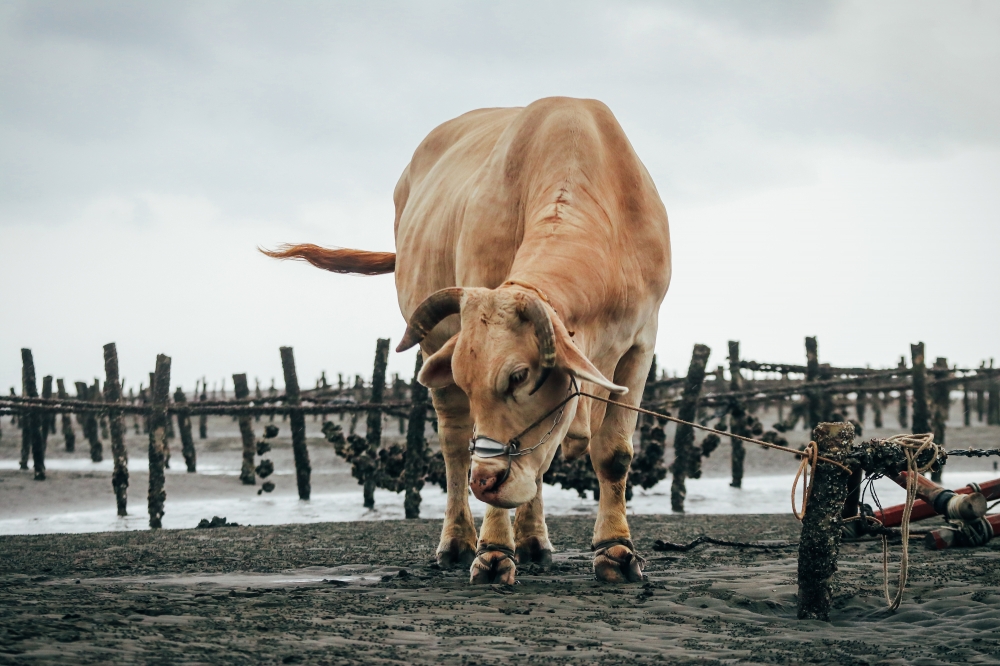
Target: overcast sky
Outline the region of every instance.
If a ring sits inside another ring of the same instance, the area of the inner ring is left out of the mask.
[[[238,371],[282,385],[278,346],[294,346],[301,384],[311,387],[320,371],[370,374],[376,337],[399,339],[404,329],[390,277],[347,277],[262,257],[254,248],[289,241],[392,251],[392,188],[417,144],[435,125],[473,108],[522,105],[551,94],[598,98],[613,110],[657,184],[670,216],[674,253],[673,282],[662,309],[657,351],[663,367],[684,372],[694,343],[712,346],[711,366],[724,361],[727,339],[740,339],[744,357],[763,361],[802,362],[804,335],[818,335],[821,362],[891,366],[915,341],[963,366],[1000,353],[1000,286],[1000,2],[962,2],[507,2],[0,2],[0,387],[20,386],[20,347],[33,348],[38,370],[69,381],[103,377],[101,345],[115,340],[129,385],[145,378],[159,352],[173,356],[173,382],[192,389],[196,376],[218,381]],[[413,354],[391,355],[390,370],[411,376]]]

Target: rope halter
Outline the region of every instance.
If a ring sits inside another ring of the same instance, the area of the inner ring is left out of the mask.
[[[469,444],[469,453],[482,459],[494,458],[507,456],[507,467],[501,478],[497,482],[497,486],[508,478],[513,458],[528,455],[548,441],[563,417],[567,404],[574,398],[580,395],[575,378],[571,377],[570,394],[554,407],[506,442],[482,435],[477,434],[475,426]],[[521,449],[521,438],[533,429],[542,423],[555,413],[552,424],[535,445],[528,448]]]

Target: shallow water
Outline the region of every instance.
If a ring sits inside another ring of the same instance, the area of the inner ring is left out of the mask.
[[[403,495],[383,490],[375,491],[375,509],[364,509],[360,487],[338,492],[314,492],[308,501],[300,501],[289,486],[284,494],[257,495],[245,494],[231,497],[187,499],[170,494],[169,483],[163,527],[169,529],[193,528],[201,519],[220,516],[241,524],[263,525],[370,520],[395,520],[404,518]],[[692,514],[789,514],[793,474],[745,477],[741,489],[730,487],[728,478],[705,478],[687,481],[686,511]],[[74,533],[148,529],[148,518],[141,503],[133,502],[133,515],[117,517],[112,503],[106,509],[60,512],[37,516],[0,519],[0,534]],[[592,515],[598,504],[590,498],[582,499],[574,492],[551,486],[544,486],[546,515]],[[670,477],[649,490],[637,489],[628,509],[631,515],[670,513]],[[440,518],[444,516],[446,496],[438,487],[425,486],[422,491],[421,518]],[[883,507],[903,503],[905,492],[890,480],[880,478],[874,486]],[[996,478],[994,471],[978,472],[949,472],[946,485],[955,488]],[[470,497],[473,515],[482,517],[486,505]],[[76,464],[76,460],[58,461]]]

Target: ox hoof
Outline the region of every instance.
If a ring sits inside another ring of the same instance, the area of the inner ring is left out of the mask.
[[[534,564],[544,569],[549,567],[552,562],[552,553],[551,549],[543,547],[537,537],[530,537],[518,545],[515,552],[515,559],[518,564],[523,565]]]
[[[480,549],[470,568],[470,584],[504,584],[513,585],[516,581],[516,565],[509,549],[504,548],[503,550],[488,550]]]
[[[643,559],[634,553],[634,549],[622,544],[614,544],[596,550],[594,560],[594,572],[598,580],[613,583],[639,582],[643,580],[642,568],[644,563]]]
[[[442,549],[437,552],[437,563],[442,569],[461,568],[469,567],[476,558],[475,546],[454,538],[448,545],[447,549]]]

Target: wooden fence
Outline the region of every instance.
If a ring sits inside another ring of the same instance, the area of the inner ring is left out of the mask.
[[[149,478],[148,509],[151,527],[160,527],[165,497],[163,472],[175,423],[188,472],[198,469],[192,419],[198,418],[200,439],[206,439],[208,415],[230,415],[238,421],[244,450],[239,479],[250,486],[273,473],[273,463],[265,457],[278,430],[269,424],[258,441],[253,423],[279,415],[290,424],[299,498],[309,500],[311,467],[305,432],[307,416],[351,415],[353,425],[346,436],[341,426],[324,418],[323,432],[363,487],[363,505],[372,507],[377,486],[405,494],[406,517],[419,517],[420,491],[425,482],[445,486],[443,457],[430,453],[425,436],[425,423],[437,424],[427,391],[413,380],[385,382],[389,340],[377,341],[372,380],[366,385],[358,376],[350,387],[340,378],[336,387],[327,384],[325,373],[315,389],[301,390],[291,347],[280,348],[285,390],[262,392],[258,383],[252,396],[245,374],[233,374],[234,399],[209,399],[205,380],[190,402],[180,387],[170,397],[170,357],[158,355],[148,388],[126,398],[122,393],[115,343],[104,345],[105,385],[75,382],[77,396],[70,399],[60,378],[53,396],[53,377],[44,376],[39,396],[32,352],[22,349],[22,395],[0,396],[0,415],[9,415],[21,430],[21,468],[27,470],[30,457],[36,479],[44,481],[46,444],[59,419],[66,450],[74,451],[76,437],[70,415],[76,415],[94,462],[103,459],[103,440],[110,439],[114,466],[112,478],[120,516],[127,512],[128,459],[124,441],[126,415],[132,415],[137,433],[141,422],[149,437]],[[974,417],[991,425],[1000,424],[1000,370],[986,365],[969,369],[950,367],[943,357],[927,368],[922,342],[911,346],[911,363],[902,358],[895,369],[841,368],[820,363],[816,338],[805,338],[806,364],[766,363],[741,359],[739,342],[729,342],[727,364],[709,370],[710,348],[695,344],[687,375],[673,378],[658,375],[654,358],[641,406],[736,435],[786,445],[783,434],[801,424],[811,430],[822,422],[851,422],[858,436],[870,408],[876,427],[882,427],[883,411],[895,402],[900,424],[916,434],[933,432],[936,443],[945,444],[947,419],[953,392],[962,391],[964,426]],[[683,512],[687,478],[700,478],[703,459],[722,443],[720,437],[710,433],[697,446],[693,427],[681,425],[675,430],[673,463],[666,465],[665,420],[643,415],[638,426],[639,442],[630,473],[627,496],[634,486],[650,488],[672,472],[671,507]],[[600,489],[587,456],[570,462],[557,455],[544,481],[596,496]],[[731,438],[731,486],[741,487],[746,452],[742,440]],[[397,418],[406,442],[383,445],[382,425],[385,417]],[[756,415],[763,408],[777,409],[778,419],[768,430]],[[359,415],[365,414],[367,426],[364,438],[353,433]],[[259,492],[272,490],[274,484],[265,480]],[[420,369],[419,354],[414,378]]]

